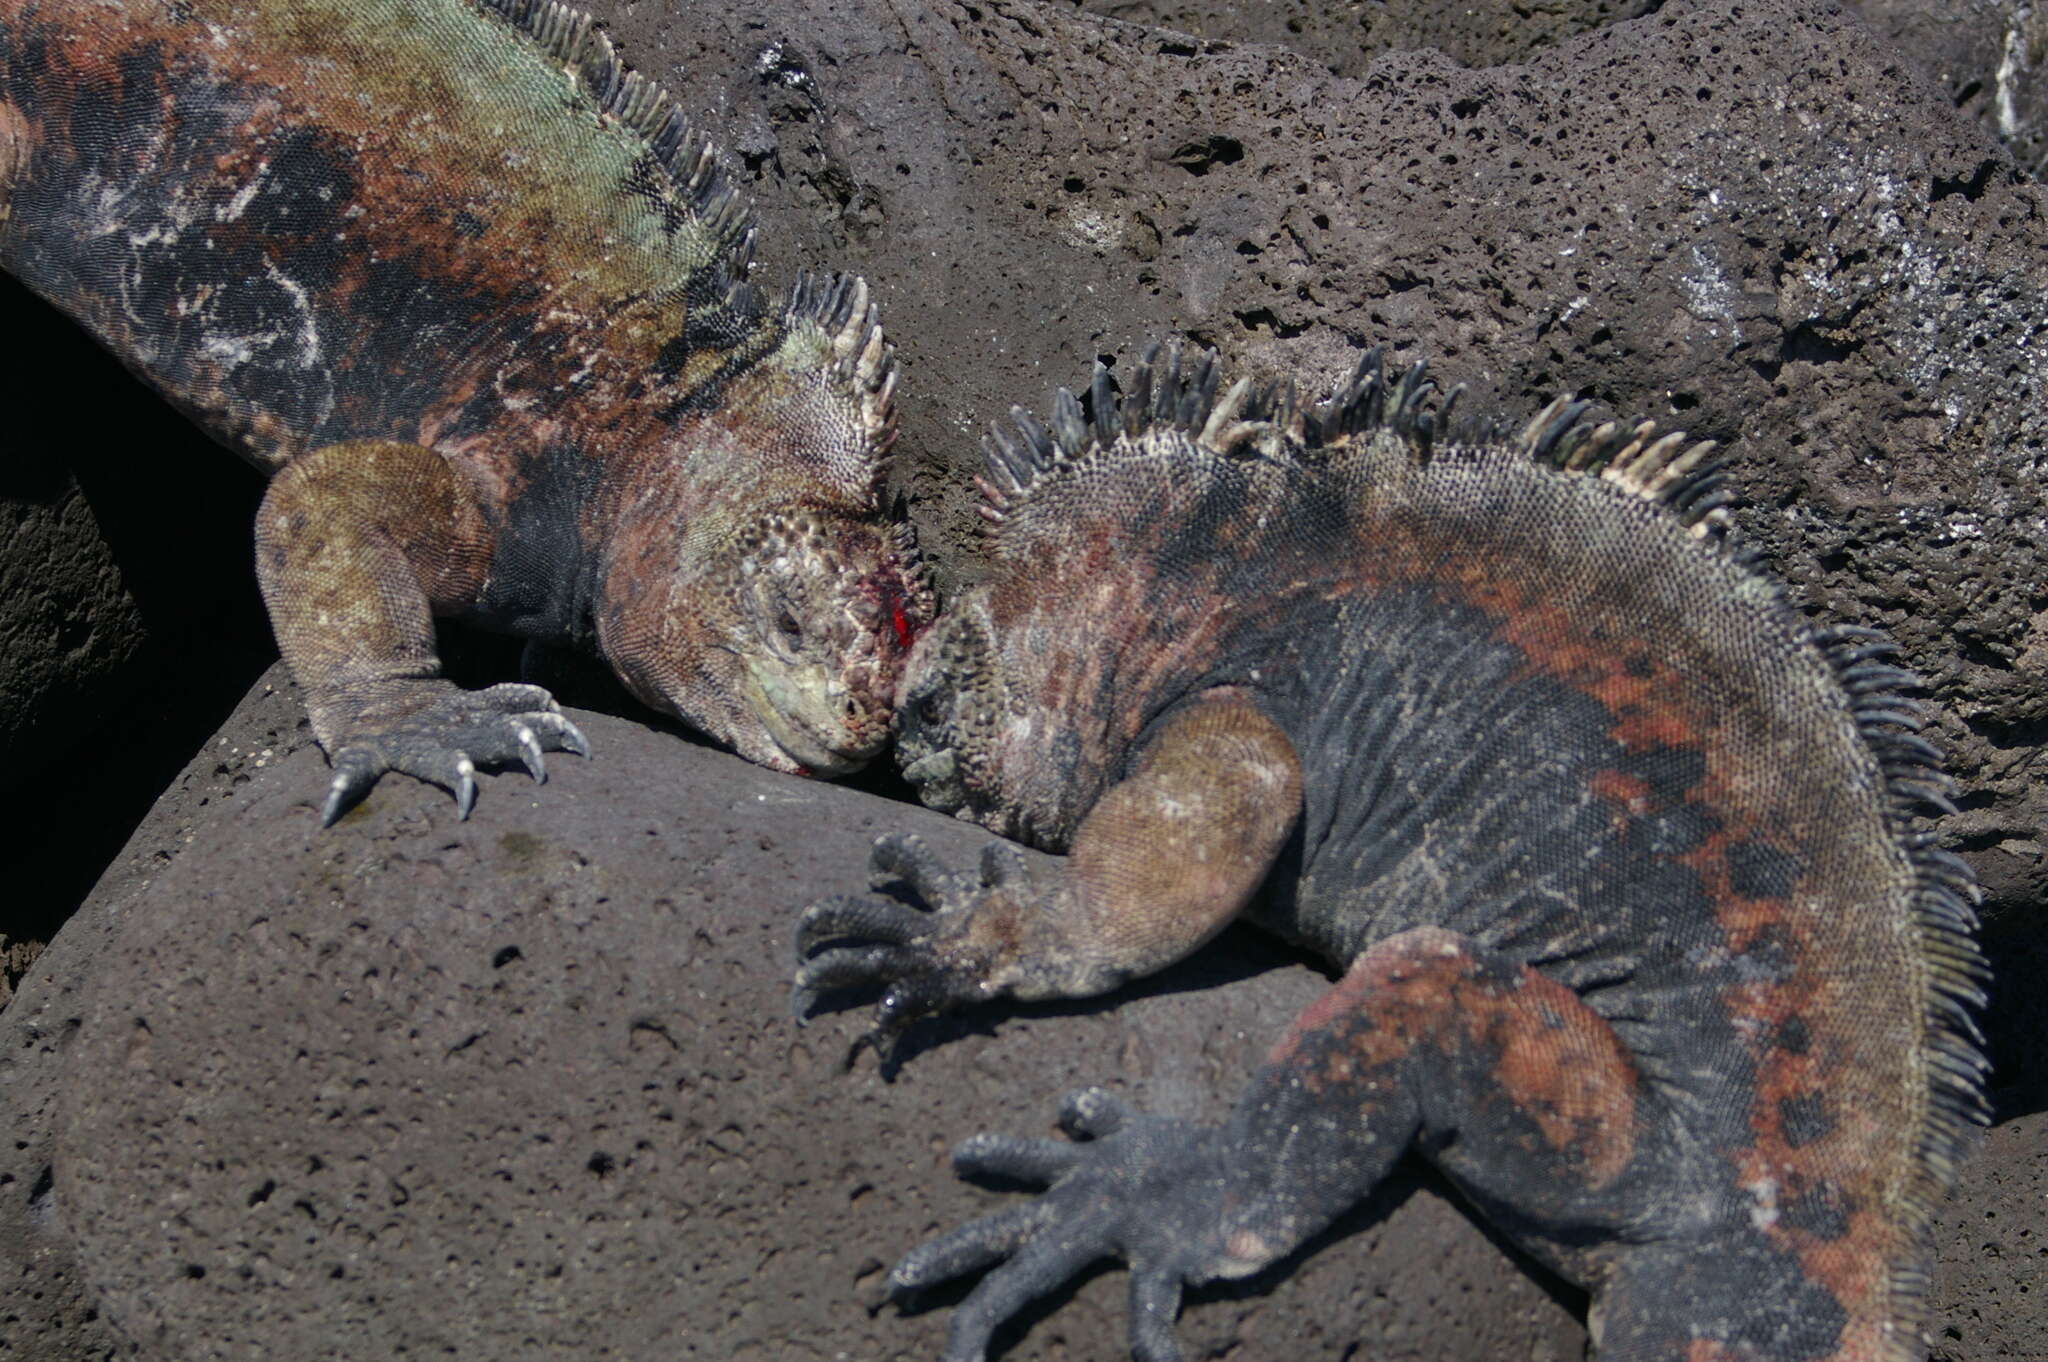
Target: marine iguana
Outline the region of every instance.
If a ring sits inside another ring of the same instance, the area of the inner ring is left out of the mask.
[[[755,228],[716,156],[660,88],[627,70],[587,14],[551,0],[0,0],[0,263],[77,321],[205,429],[272,477],[256,523],[257,572],[273,626],[335,773],[322,816],[329,824],[389,769],[447,786],[468,816],[477,764],[520,762],[540,780],[544,750],[587,751],[584,739],[540,686],[507,684],[467,693],[440,676],[433,616],[597,650],[636,696],[775,768],[831,775],[858,767],[884,745],[896,673],[930,601],[902,530],[882,514],[877,488],[892,430],[893,358],[860,278],[804,276],[779,304],[747,284]]]
[[[1712,447],[1642,424],[1588,424],[1584,404],[1559,400],[1517,433],[1454,426],[1421,365],[1389,380],[1373,357],[1323,405],[1241,381],[1217,401],[1214,359],[1142,364],[1119,399],[1099,366],[1087,406],[1063,390],[1048,425],[1021,413],[987,445],[993,575],[952,603],[911,653],[899,706],[899,761],[926,803],[1067,857],[1035,875],[1006,843],[991,843],[977,875],[949,873],[913,836],[884,837],[873,854],[876,887],[905,887],[933,911],[883,897],[839,897],[808,908],[798,929],[800,1014],[827,988],[885,985],[876,1035],[967,1001],[1089,997],[1190,953],[1241,914],[1315,950],[1345,972],[1286,1032],[1219,1128],[1142,1115],[1100,1088],[1069,1096],[1061,1118],[1075,1142],[978,1135],[956,1148],[955,1168],[1051,1184],[1048,1193],[915,1248],[889,1276],[897,1292],[990,1268],[951,1322],[948,1362],[981,1358],[994,1327],[1099,1257],[1130,1263],[1133,1354],[1179,1358],[1171,1326],[1184,1288],[1272,1265],[1358,1201],[1405,1149],[1419,1149],[1518,1245],[1593,1294],[1592,1327],[1602,1358],[1699,1362],[1917,1357],[1930,1216],[1984,1115],[1973,878],[1915,819],[1948,788],[1890,647],[1867,629],[1811,627],[1732,537]]]

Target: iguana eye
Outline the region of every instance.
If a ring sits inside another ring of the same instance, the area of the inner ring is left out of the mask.
[[[802,638],[801,627],[793,612],[785,607],[778,612],[775,622],[775,627],[783,639],[790,644],[800,643]]]

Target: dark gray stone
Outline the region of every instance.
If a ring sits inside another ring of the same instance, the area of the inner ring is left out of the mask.
[[[2035,1111],[1993,1127],[1977,1157],[1964,1168],[1959,1184],[1936,1224],[1937,1261],[1931,1291],[1938,1308],[1930,1326],[1931,1362],[1977,1362],[1981,1359],[2027,1359],[2048,1357],[2048,1308],[2042,1301],[2043,1282],[2048,1280],[2048,1111]]]
[[[1061,1092],[1104,1081],[1155,1109],[1212,1120],[1322,977],[1245,932],[1112,1006],[1018,1010],[925,1029],[892,1084],[843,1058],[866,1013],[830,1013],[799,1031],[785,1014],[794,908],[820,893],[861,889],[866,844],[881,830],[911,826],[963,864],[985,838],[972,827],[856,791],[780,777],[625,720],[579,712],[597,758],[555,761],[544,788],[513,774],[487,782],[474,821],[458,824],[442,793],[391,781],[329,833],[314,828],[325,767],[310,746],[255,759],[279,737],[261,700],[223,735],[243,756],[167,865],[140,887],[88,905],[45,958],[73,957],[73,933],[101,935],[84,1000],[37,1006],[41,1030],[71,1033],[22,1057],[7,1076],[45,1095],[22,1129],[54,1172],[9,1240],[38,1257],[40,1282],[83,1288],[117,1354],[163,1359],[402,1356],[775,1359],[935,1355],[949,1311],[871,1310],[885,1263],[933,1231],[1013,1199],[951,1178],[944,1150],[976,1129],[1047,1132]],[[1202,1297],[1184,1317],[1192,1357],[1338,1353],[1363,1338],[1389,1357],[1581,1357],[1573,1315],[1429,1184],[1405,1178],[1286,1279]],[[1006,1355],[1115,1357],[1123,1346],[1123,1274],[1093,1277]],[[40,1329],[20,1357],[74,1358]],[[0,1278],[0,1310],[31,1319],[10,1274]]]
[[[12,1362],[94,1362],[120,1352],[120,1342],[82,1276],[54,1180],[56,1112],[67,1093],[91,1090],[95,1079],[72,1065],[72,1045],[85,1017],[102,952],[119,931],[137,897],[193,841],[196,824],[252,774],[306,740],[302,705],[280,669],[256,686],[156,801],[95,886],[90,898],[22,974],[17,994],[0,1014],[0,1359]]]
[[[2048,10],[2030,0],[1855,0],[1852,8],[1934,82],[1948,98],[2009,150],[2017,164],[2038,181],[2048,168]]]
[[[87,708],[81,701],[108,672],[117,671],[138,652],[146,632],[136,602],[124,588],[112,554],[76,481],[56,470],[39,486],[16,485],[0,493],[0,513],[8,530],[0,550],[0,655],[8,659],[0,680],[0,769],[10,772],[9,783],[34,774],[48,747],[60,746],[38,730],[78,724]]]
[[[1645,16],[1660,8],[1661,0],[1471,0],[1456,5],[1427,0],[1358,0],[1338,7],[1308,0],[1079,0],[1078,8],[1107,17],[1186,33],[1211,43],[1260,43],[1287,47],[1343,76],[1358,76],[1381,53],[1434,48],[1463,66],[1481,67],[1526,61],[1538,51],[1610,23]],[[2048,164],[2048,12],[2030,0],[1844,0],[1842,8],[1857,16],[1991,137],[2007,147],[2017,164],[2038,180]]]
[[[1272,44],[1292,48],[1342,76],[1359,76],[1374,59],[1385,52],[1435,48],[1461,65],[1479,67],[1525,61],[1536,52],[1609,23],[1651,13],[1661,0],[1552,0],[1538,5],[1522,0],[1468,0],[1454,5],[1435,0],[1359,0],[1341,5],[1318,4],[1313,0],[1083,0],[1079,8],[1115,19],[1188,33],[1213,42]]]

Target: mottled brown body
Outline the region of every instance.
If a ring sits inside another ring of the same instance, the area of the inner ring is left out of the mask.
[[[626,72],[583,14],[545,0],[331,0],[105,4],[9,0],[0,7],[0,259],[223,441],[276,477],[262,515],[260,571],[282,648],[311,699],[315,732],[337,763],[337,797],[358,793],[384,768],[465,785],[470,759],[538,761],[539,745],[579,746],[537,687],[481,704],[438,684],[419,578],[430,609],[534,638],[596,646],[639,695],[771,765],[829,773],[858,765],[881,746],[900,656],[929,606],[897,530],[880,513],[875,486],[891,431],[891,359],[858,279],[808,281],[774,307],[745,284],[753,232],[721,169],[658,90]],[[388,488],[332,464],[367,450],[398,475]],[[325,538],[318,554],[290,548],[302,534]]]
[[[1070,855],[1057,873],[1028,880],[991,859],[979,884],[947,875],[913,844],[890,842],[876,858],[940,908],[931,916],[837,900],[806,915],[804,990],[881,978],[886,1022],[972,997],[1088,995],[1195,949],[1239,910],[1348,968],[1342,983],[1295,1024],[1220,1132],[1178,1132],[1115,1115],[1066,1155],[975,1145],[964,1164],[1054,1181],[1043,1207],[965,1228],[910,1255],[893,1279],[908,1288],[1008,1257],[959,1312],[950,1359],[977,1357],[993,1324],[1093,1256],[1121,1252],[1134,1267],[1134,1345],[1143,1357],[1175,1356],[1167,1326],[1181,1283],[1251,1272],[1291,1250],[1369,1189],[1404,1148],[1419,1146],[1524,1247],[1592,1291],[1602,1358],[1893,1359],[1915,1356],[1927,1217],[1982,1110],[1970,1008],[1979,998],[1966,873],[1909,827],[1911,801],[1942,796],[1914,705],[1864,634],[1816,634],[1726,539],[1706,450],[1645,427],[1591,429],[1556,407],[1517,436],[1440,440],[1419,371],[1390,386],[1371,365],[1324,407],[1303,411],[1282,391],[1214,396],[1212,366],[1141,368],[1120,401],[1100,374],[1086,418],[1075,400],[990,447],[996,572],[935,625],[906,672],[898,747],[926,801]],[[1196,756],[1196,730],[1233,732],[1256,760]]]

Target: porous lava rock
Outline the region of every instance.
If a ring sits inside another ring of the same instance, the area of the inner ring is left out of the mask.
[[[0,1287],[13,1357],[395,1357],[734,1359],[936,1356],[949,1311],[877,1309],[883,1266],[928,1234],[1016,1199],[953,1179],[944,1151],[973,1130],[1048,1132],[1059,1095],[1101,1081],[1158,1110],[1214,1120],[1290,1015],[1324,987],[1318,974],[1246,931],[1114,1006],[1025,1009],[924,1028],[886,1083],[871,1056],[845,1063],[865,1013],[829,1013],[800,1031],[787,1014],[794,909],[821,892],[862,890],[866,846],[880,830],[911,827],[964,867],[986,836],[967,825],[855,790],[781,777],[627,720],[578,712],[598,757],[554,760],[545,787],[514,774],[487,782],[475,819],[459,824],[440,791],[389,781],[329,833],[316,828],[326,767],[272,695],[256,694],[215,744],[224,772],[194,772],[168,863],[113,880],[45,954],[91,965],[83,990],[37,972],[10,1013],[5,1086],[18,1128],[0,1167],[10,1194],[0,1237],[30,1268]],[[1298,1273],[1199,1298],[1182,1325],[1195,1354],[1343,1351],[1355,1338],[1381,1339],[1386,1357],[1580,1357],[1571,1297],[1520,1269],[1433,1184],[1405,1177],[1326,1238]],[[1114,1357],[1124,1348],[1124,1279],[1104,1272],[1030,1329],[1009,1357]]]

